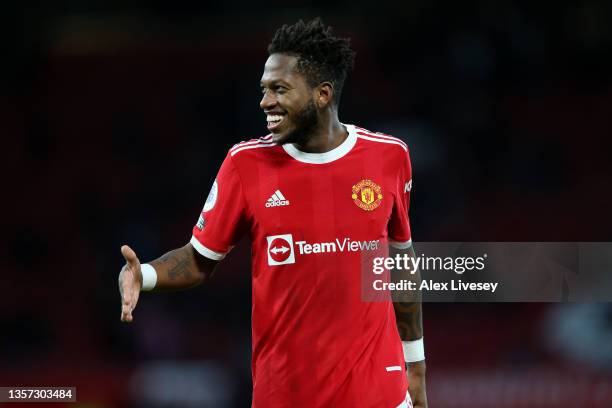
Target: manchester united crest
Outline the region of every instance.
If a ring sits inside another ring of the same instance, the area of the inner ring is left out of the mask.
[[[360,181],[352,187],[352,198],[358,207],[366,211],[371,211],[379,207],[383,197],[381,187],[369,179],[365,179]]]

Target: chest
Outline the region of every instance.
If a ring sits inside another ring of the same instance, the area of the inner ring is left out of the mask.
[[[253,233],[265,235],[289,232],[310,240],[315,236],[323,238],[349,237],[353,239],[373,239],[385,234],[386,228],[391,215],[396,194],[396,178],[381,168],[364,161],[347,161],[328,165],[261,166],[256,173],[249,175],[257,180],[248,184],[246,196],[253,215]]]

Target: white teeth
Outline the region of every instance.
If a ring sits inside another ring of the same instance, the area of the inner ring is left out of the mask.
[[[282,116],[280,115],[267,115],[267,121],[270,122],[276,122],[282,120]]]

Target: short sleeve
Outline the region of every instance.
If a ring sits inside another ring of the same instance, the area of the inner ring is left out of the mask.
[[[242,184],[236,167],[228,153],[211,188],[197,223],[193,228],[193,235],[190,242],[201,255],[213,260],[222,260],[247,230],[247,212]]]
[[[407,249],[412,245],[411,232],[408,212],[409,214],[410,197],[412,185],[412,172],[409,154],[407,151],[403,156],[402,164],[398,173],[396,185],[397,190],[395,196],[392,212],[388,227],[389,244],[396,249]]]

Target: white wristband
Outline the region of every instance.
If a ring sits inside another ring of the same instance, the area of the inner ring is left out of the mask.
[[[402,341],[402,345],[403,349],[404,359],[406,363],[421,361],[425,359],[423,338],[412,341]]]
[[[157,274],[153,266],[147,263],[141,264],[142,284],[141,290],[146,291],[152,290],[155,286],[157,281]]]

